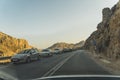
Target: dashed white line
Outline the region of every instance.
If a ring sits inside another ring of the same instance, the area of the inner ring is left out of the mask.
[[[50,76],[54,74],[61,66],[65,64],[65,62],[67,62],[71,57],[75,55],[74,53],[68,57],[64,60],[59,63],[54,67],[47,72],[47,73],[42,76],[43,77]]]

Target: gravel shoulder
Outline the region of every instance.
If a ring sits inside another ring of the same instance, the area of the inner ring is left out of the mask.
[[[118,61],[114,60],[110,60],[106,58],[103,56],[97,55],[89,51],[87,51],[87,54],[97,63],[110,72],[111,74],[116,75],[120,75],[120,60],[116,60]]]

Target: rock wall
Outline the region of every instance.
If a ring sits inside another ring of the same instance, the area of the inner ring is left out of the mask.
[[[71,44],[63,42],[56,43],[49,47],[49,49],[53,49],[52,50],[57,48],[62,49],[67,49],[65,48],[70,49],[78,49],[82,47],[83,47],[84,43],[84,41],[80,41],[80,42],[75,44]]]
[[[24,49],[28,48],[32,48],[28,43],[27,41],[23,39],[19,39],[13,38],[13,37],[6,34],[2,32],[0,32],[0,56],[10,56]]]
[[[102,17],[102,22],[99,23],[97,27],[97,30],[93,32],[90,36],[86,41],[84,47],[84,48],[89,50],[92,51],[96,51],[96,53],[105,55],[107,57],[113,59],[120,59],[120,0],[115,6],[110,9],[111,8],[104,8],[102,12],[103,16]]]
[[[56,43],[49,47],[49,49],[53,49],[52,50],[57,48],[61,49],[68,48],[72,49],[74,46],[74,44],[70,44],[62,42],[58,42],[60,43]]]

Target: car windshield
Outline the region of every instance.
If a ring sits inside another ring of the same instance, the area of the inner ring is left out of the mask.
[[[45,49],[46,50],[42,50],[42,52],[49,52],[49,50]]]
[[[57,51],[58,50],[60,49],[53,49]]]
[[[112,77],[120,77],[120,0],[0,0],[0,79],[7,80],[5,79],[12,80],[39,80],[39,78],[48,78],[52,77],[57,78],[61,77],[65,78],[66,76],[70,78],[70,76],[75,77],[109,77],[108,80]]]
[[[21,52],[18,53],[21,54],[29,54],[27,53],[31,52],[31,50],[25,50]]]

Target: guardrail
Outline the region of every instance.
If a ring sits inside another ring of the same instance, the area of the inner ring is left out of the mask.
[[[6,57],[0,57],[0,64],[7,64],[11,62],[10,58],[12,57],[10,56]]]
[[[4,60],[9,59],[12,57],[10,56],[6,57],[0,57],[0,60]]]

